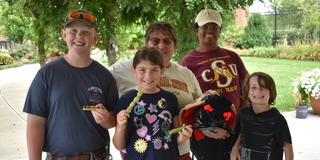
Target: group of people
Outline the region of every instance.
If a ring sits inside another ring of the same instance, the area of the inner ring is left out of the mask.
[[[177,42],[175,30],[168,22],[156,22],[148,26],[145,33],[145,47],[140,48],[136,53],[133,59],[117,62],[107,69],[96,61],[90,58],[90,48],[95,45],[99,37],[97,30],[97,21],[94,15],[85,10],[76,10],[71,12],[66,16],[61,34],[68,47],[68,54],[47,64],[38,71],[29,89],[23,111],[27,113],[27,140],[29,159],[40,160],[42,151],[47,153],[46,160],[75,159],[102,160],[110,158],[109,147],[111,139],[107,130],[116,126],[113,144],[122,154],[124,160],[155,160],[159,159],[186,160],[191,160],[191,150],[198,160],[238,160],[277,160],[282,158],[284,151],[286,160],[293,160],[293,155],[290,132],[286,121],[277,109],[271,107],[276,98],[276,90],[274,81],[268,74],[259,72],[249,75],[241,59],[236,53],[218,46],[218,41],[222,26],[222,19],[218,11],[204,8],[195,18],[194,29],[199,41],[199,46],[181,60],[180,65],[171,61]],[[198,142],[193,141],[193,127],[186,126],[177,134],[170,134],[170,130],[179,127],[178,120],[179,111],[208,91],[213,91],[229,99],[236,107],[238,119],[231,129],[217,128],[210,130],[202,130],[205,138]]]

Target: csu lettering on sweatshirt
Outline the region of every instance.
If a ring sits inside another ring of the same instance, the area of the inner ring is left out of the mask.
[[[238,75],[237,68],[236,64],[230,64],[226,65],[226,63],[222,60],[218,60],[211,62],[210,68],[205,70],[201,72],[201,76],[204,82],[212,83],[216,83],[217,87],[222,88],[227,87],[232,83],[232,79],[237,77]]]

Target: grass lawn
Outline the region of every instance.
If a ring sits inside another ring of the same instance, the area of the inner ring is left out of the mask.
[[[301,61],[282,59],[261,58],[251,57],[241,57],[249,73],[257,72],[257,71],[261,72],[265,72],[272,76],[275,81],[277,89],[277,98],[274,107],[278,108],[280,111],[284,111],[295,110],[295,103],[293,97],[293,86],[292,84],[295,78],[299,76],[301,72],[307,71],[311,70],[315,68],[320,68],[320,61]]]

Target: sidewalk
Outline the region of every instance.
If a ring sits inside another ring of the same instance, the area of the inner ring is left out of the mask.
[[[288,112],[284,112],[282,113],[285,117],[288,123],[291,134],[295,160],[320,160],[319,156],[320,148],[320,129],[319,124],[320,120],[320,116],[312,114],[310,110],[307,119],[297,119],[295,116],[295,111]]]
[[[37,64],[31,64],[20,67],[3,70],[0,70],[0,143],[0,160],[27,160],[27,151],[25,135],[26,121],[26,114],[21,111],[23,107],[28,88],[33,78],[40,66]],[[293,143],[295,158],[295,160],[318,160],[320,159],[318,154],[320,150],[320,127],[318,127],[320,120],[320,116],[309,114],[307,119],[299,119],[295,118],[295,111],[281,113],[286,117],[291,132]],[[121,159],[118,151],[111,144],[111,152],[115,160],[119,160]],[[114,133],[114,129],[110,129],[110,136],[113,137]]]

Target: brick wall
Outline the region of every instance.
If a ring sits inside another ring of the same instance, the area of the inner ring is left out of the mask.
[[[236,8],[235,15],[235,22],[236,26],[242,26],[242,27],[247,25],[248,19],[248,8],[238,8],[237,10]]]

